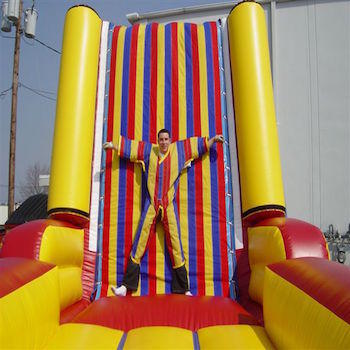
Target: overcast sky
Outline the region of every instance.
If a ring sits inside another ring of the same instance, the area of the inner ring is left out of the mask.
[[[22,85],[18,91],[17,135],[16,158],[16,200],[20,200],[19,186],[25,182],[25,174],[28,167],[38,162],[45,166],[49,166],[50,162],[56,103],[56,97],[60,59],[60,55],[32,40],[22,37],[21,46],[19,80]],[[95,9],[103,20],[107,20],[117,24],[128,25],[126,14],[134,12],[143,13],[174,8],[206,4],[221,1],[197,0],[150,0],[146,1],[138,0],[108,0],[104,1],[83,1],[88,5]],[[36,31],[36,38],[61,52],[63,26],[66,12],[71,6],[82,3],[82,1],[42,0],[36,0],[35,7],[39,13]],[[8,184],[10,115],[11,111],[11,90],[5,95],[0,97],[0,203],[7,202]],[[14,43],[14,27],[10,33],[1,32],[0,41],[0,93],[11,87],[12,81]],[[32,1],[24,0],[24,9],[31,7]],[[36,94],[28,89],[33,89],[49,98]]]

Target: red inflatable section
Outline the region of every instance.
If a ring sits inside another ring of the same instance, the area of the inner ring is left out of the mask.
[[[41,262],[35,260],[31,260],[23,258],[9,258],[5,259],[0,259],[0,273],[1,277],[0,286],[0,298],[23,286],[24,285],[42,275],[53,268],[55,266],[50,264]]]
[[[290,259],[302,257],[316,257],[328,259],[329,257],[325,239],[321,231],[315,226],[300,220],[288,218],[271,218],[260,222],[255,226],[275,226],[280,229],[284,242],[286,254],[286,258]]]
[[[89,301],[85,299],[81,299],[81,300],[61,311],[60,316],[60,324],[62,324],[70,322],[91,303]]]
[[[109,297],[103,298],[93,303],[72,321],[76,323],[84,323],[95,324],[125,331],[126,332],[134,328],[150,326],[170,326],[184,328],[192,331],[196,331],[200,328],[217,325],[247,324],[254,325],[258,325],[258,322],[245,310],[237,303],[228,298],[216,297],[190,297],[182,295],[157,295],[159,296],[123,297]]]
[[[0,258],[11,257],[15,256],[20,257],[31,259],[38,259],[39,255],[42,237],[46,227],[51,226],[75,227],[68,223],[52,220],[43,219],[29,222],[14,228],[6,234],[4,239],[2,248],[0,252]]]
[[[95,275],[95,268],[96,252],[89,251],[89,230],[85,228],[84,231],[84,257],[82,269],[82,275],[83,297],[84,300],[89,301],[94,287]]]
[[[304,258],[302,259],[288,260],[281,263],[270,264],[268,268],[277,274],[300,289],[323,305],[339,317],[350,324],[350,268],[345,265],[323,259],[315,258]]]
[[[244,248],[236,251],[237,265],[237,271],[239,290],[239,303],[263,324],[263,318],[262,307],[257,303],[251,300],[248,294],[248,290],[250,277],[250,271],[248,251],[248,245],[247,230],[249,227],[268,226],[275,226],[280,229],[284,242],[287,259],[303,257],[316,257],[328,259],[328,253],[325,240],[321,231],[315,226],[300,220],[290,218],[278,217],[267,218],[259,222],[254,225],[244,222],[243,229],[243,242]]]

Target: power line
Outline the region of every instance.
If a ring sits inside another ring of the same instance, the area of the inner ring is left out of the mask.
[[[32,39],[38,42],[42,45],[55,52],[56,53],[61,54],[61,52],[55,49],[39,40],[35,38]]]
[[[7,93],[8,92],[11,90],[12,90],[12,85],[11,87],[5,90],[0,93],[0,97],[4,97]]]
[[[15,39],[15,36],[8,36],[4,35],[0,30],[0,35],[2,38],[11,39]]]
[[[43,42],[36,38],[32,38],[33,40],[39,43],[49,49],[53,51],[58,54],[60,54],[62,53],[49,45]],[[1,37],[9,39],[15,39],[15,37],[13,36],[6,36],[1,33],[0,32]],[[32,44],[26,40],[23,41],[25,41],[27,45],[32,46],[34,45]],[[20,34],[23,35],[23,32]],[[24,39],[24,35],[23,38]]]
[[[56,95],[56,92],[49,91],[45,90],[35,89],[37,88],[30,88],[38,92],[48,94]],[[23,83],[22,85],[24,85]],[[25,87],[27,87],[26,85]]]
[[[41,92],[45,90],[38,90],[30,87],[20,82],[19,83],[19,87],[23,87],[36,94],[52,101],[56,101],[56,99],[50,97],[43,94],[43,93]],[[47,92],[44,93],[54,94],[56,93],[50,92],[47,91]]]

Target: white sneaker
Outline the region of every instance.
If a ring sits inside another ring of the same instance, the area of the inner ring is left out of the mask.
[[[111,289],[113,293],[117,296],[126,296],[127,292],[127,288],[123,285],[121,285],[121,286],[117,288],[117,287],[112,286]]]
[[[185,294],[187,296],[193,296],[193,295],[190,291],[186,291]]]

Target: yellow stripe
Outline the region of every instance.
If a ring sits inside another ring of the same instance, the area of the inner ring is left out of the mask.
[[[179,140],[187,138],[186,121],[186,74],[185,51],[185,44],[184,23],[178,23],[178,69],[179,115]],[[188,199],[187,195],[188,191],[187,186],[187,171],[185,171],[180,175],[179,186],[179,191],[180,205],[179,209],[180,223],[182,242],[187,271],[188,271],[189,267],[188,263],[189,259],[188,246]]]
[[[268,265],[279,261],[286,260],[286,255],[284,241],[280,229],[275,226],[257,226],[259,227],[248,228],[249,266],[250,264],[251,273],[249,287],[249,297],[262,305],[263,303],[263,295],[264,281],[265,267]]]
[[[109,248],[109,284],[116,284],[116,267],[117,251],[116,247],[117,237],[116,238],[117,230],[118,204],[119,186],[119,158],[114,153],[113,157],[112,168],[111,186],[110,209],[110,217]],[[121,103],[122,81],[123,54],[124,50],[125,27],[121,27],[119,31],[117,47],[115,82],[114,111],[113,136],[113,142],[115,143],[119,140],[120,132]],[[108,288],[108,295],[112,294]]]
[[[137,43],[136,74],[136,78],[135,105],[135,132],[134,139],[138,141],[142,140],[142,128],[143,106],[143,87],[144,75],[143,77],[144,53],[145,25],[140,25],[139,27]],[[141,166],[135,164],[134,169],[134,186],[133,199],[134,197],[133,205],[132,236],[134,240],[134,238],[140,221],[142,208],[141,207],[142,203],[141,199],[142,191],[142,171]],[[141,284],[139,283],[137,291],[133,295],[140,296],[140,288]]]
[[[130,147],[130,161],[135,161],[137,159],[138,143],[138,142],[134,141],[136,140],[136,127],[135,129],[135,133],[134,140],[132,140]]]
[[[210,162],[209,155],[207,154],[202,156],[203,192],[203,216],[204,238],[205,281],[205,295],[214,295],[213,270],[213,252],[211,213],[211,190],[210,167]],[[203,136],[209,135],[208,106],[207,83],[207,67],[206,54],[205,39],[204,26],[200,25],[198,28],[198,39],[199,61],[200,93],[201,126],[201,132]]]

